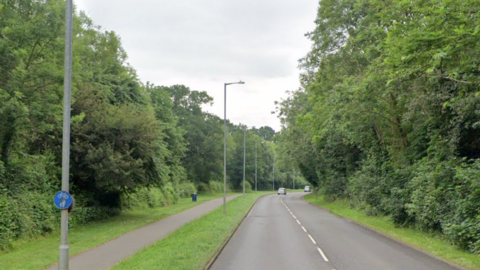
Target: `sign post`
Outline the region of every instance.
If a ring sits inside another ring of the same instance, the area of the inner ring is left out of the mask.
[[[70,148],[70,132],[71,110],[71,88],[72,66],[72,43],[73,21],[73,0],[66,0],[66,13],[65,36],[65,60],[64,91],[63,125],[62,163],[62,190],[55,197],[55,204],[60,203],[57,205],[61,210],[61,243],[59,249],[59,270],[69,270],[69,257],[68,234],[68,208],[72,204],[72,199],[69,193],[69,182]],[[69,201],[71,203],[68,207],[64,208],[68,203]],[[60,194],[61,198],[57,198]]]

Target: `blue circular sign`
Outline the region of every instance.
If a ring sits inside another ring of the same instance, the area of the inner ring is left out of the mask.
[[[54,202],[57,207],[63,210],[68,209],[71,205],[73,200],[71,195],[66,191],[60,191],[55,195],[54,199]]]

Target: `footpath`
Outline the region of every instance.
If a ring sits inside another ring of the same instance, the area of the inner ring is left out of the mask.
[[[69,266],[69,270],[94,270],[107,269],[113,266],[122,260],[132,255],[145,247],[154,243],[185,224],[198,218],[214,210],[223,204],[223,198],[219,198],[204,203],[180,213],[171,216],[123,235],[111,241],[73,257],[70,258]],[[227,201],[229,201],[241,195],[233,195],[227,197]],[[58,265],[56,264],[47,269],[50,270],[58,270]]]

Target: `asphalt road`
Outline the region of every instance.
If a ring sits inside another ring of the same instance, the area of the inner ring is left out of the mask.
[[[307,270],[311,269],[324,270],[398,270],[452,270],[456,268],[388,238],[316,207],[303,200],[304,193],[297,193],[284,196],[273,195],[261,197],[210,269],[217,270],[296,269]]]

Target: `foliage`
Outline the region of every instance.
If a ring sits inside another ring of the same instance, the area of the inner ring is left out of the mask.
[[[223,121],[218,117],[204,111],[203,107],[213,103],[213,98],[203,91],[192,91],[185,85],[157,86],[148,82],[144,84],[138,79],[135,69],[129,65],[119,36],[114,31],[104,31],[81,11],[74,14],[70,181],[70,191],[76,199],[77,210],[70,215],[70,226],[74,228],[86,223],[111,217],[133,207],[157,207],[176,203],[180,197],[188,197],[196,191],[223,192]],[[8,248],[11,242],[19,238],[27,238],[56,231],[59,225],[59,212],[52,204],[51,198],[61,187],[63,104],[65,1],[13,0],[0,0],[0,249]],[[237,160],[241,146],[237,132],[241,127],[228,122],[228,186],[237,188],[239,164]],[[253,141],[273,140],[275,133],[269,126],[249,131],[247,180],[254,185]],[[259,181],[261,188],[267,188],[272,161],[264,161],[273,156],[273,146],[259,150]]]
[[[478,10],[471,8],[480,5],[478,1],[450,1],[430,0],[424,1],[320,0],[315,29],[307,35],[312,42],[312,50],[299,62],[303,72],[301,79],[302,88],[291,92],[288,98],[277,103],[277,112],[283,127],[278,139],[282,150],[312,185],[321,187],[328,199],[347,197],[371,215],[388,215],[397,225],[412,226],[442,233],[453,243],[480,254],[479,218],[472,203],[477,200],[475,175],[478,174],[480,105],[478,97],[479,78],[478,63],[478,39],[480,24]]]

